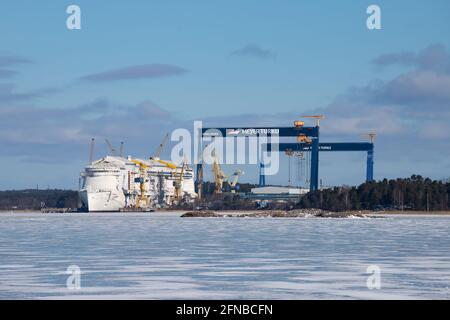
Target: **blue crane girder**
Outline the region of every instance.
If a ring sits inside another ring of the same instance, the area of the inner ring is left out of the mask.
[[[296,137],[300,135],[304,135],[308,137],[318,137],[319,131],[319,127],[306,127],[245,127],[223,128],[202,128],[202,137],[238,137],[259,136],[263,135],[268,136],[278,135],[280,137]]]
[[[277,143],[276,151],[286,151],[288,150],[306,152],[311,152],[311,168],[310,191],[318,190],[319,174],[319,152],[358,151],[363,152],[367,152],[367,159],[366,182],[373,181],[374,148],[374,144],[367,142],[343,142],[323,143],[319,142],[319,126],[311,127],[300,126],[298,127],[248,127],[218,128],[201,128],[201,140],[206,137],[226,138],[233,137],[251,137],[268,136],[289,137],[294,137],[305,136],[310,138],[310,143],[299,142],[295,143]],[[203,179],[202,174],[203,170],[201,162],[198,166],[197,180],[200,186]],[[260,184],[265,184],[265,179],[263,172],[263,168],[260,168]],[[273,144],[267,143],[264,149],[271,153]]]
[[[370,151],[374,149],[373,143],[365,142],[353,142],[331,143],[327,143],[319,142],[319,151],[324,152],[353,151],[366,152]],[[303,152],[311,151],[312,147],[312,144],[302,143],[278,143],[277,145],[278,151],[290,151],[288,150],[297,151],[305,151]],[[267,151],[270,152],[274,143],[267,143]]]
[[[366,182],[373,181],[374,153],[374,144],[371,142],[350,142],[328,143],[324,143],[320,142],[318,148],[320,152],[350,152],[354,151],[359,152],[367,152],[366,177]],[[312,144],[302,143],[278,143],[276,146],[276,150],[279,152],[291,151],[304,152],[309,152],[313,149],[314,145],[314,140]],[[318,172],[318,168],[314,165],[318,165],[318,161],[312,158],[311,163],[311,173]],[[269,143],[265,145],[267,152],[271,152],[274,144]],[[312,180],[317,178],[314,175],[311,179]]]

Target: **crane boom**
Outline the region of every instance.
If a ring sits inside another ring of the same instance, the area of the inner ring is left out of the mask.
[[[109,140],[105,138],[105,142],[106,142],[109,149],[111,153],[111,155],[115,156],[117,155],[116,151]]]
[[[153,159],[165,165],[171,169],[176,169],[177,167],[176,165],[168,161],[163,160],[159,159]]]
[[[144,168],[145,169],[149,168],[149,166],[141,161],[140,161],[136,159],[131,159],[132,162],[136,164],[140,167]]]
[[[168,140],[169,136],[168,132],[164,137],[158,148],[149,159],[152,160],[156,161],[167,166],[168,167],[173,170],[177,168],[176,165],[168,161],[162,160],[160,159],[160,155],[164,147]]]
[[[155,160],[159,159],[161,153],[164,147],[168,140],[169,136],[168,132],[164,137],[158,148],[150,158]]]
[[[222,191],[223,181],[227,179],[228,178],[224,173],[221,168],[217,158],[214,154],[213,156],[213,162],[212,169],[214,174],[215,184],[215,188],[214,193],[221,193]]]

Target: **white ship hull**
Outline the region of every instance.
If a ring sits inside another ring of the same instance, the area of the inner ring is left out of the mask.
[[[125,196],[119,194],[115,194],[110,191],[102,191],[90,192],[85,190],[80,192],[80,196],[83,206],[87,211],[91,212],[120,211],[120,209],[124,207],[125,200]]]

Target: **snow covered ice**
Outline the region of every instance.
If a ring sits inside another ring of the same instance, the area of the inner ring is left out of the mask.
[[[178,213],[159,213],[33,214],[0,214],[0,299],[7,299],[124,299],[370,299],[450,299],[450,217],[397,216],[384,219],[223,218],[180,218]],[[71,291],[66,287],[67,269],[71,264],[81,268],[81,289]],[[371,265],[379,266],[381,271],[381,289],[367,289],[367,268]]]

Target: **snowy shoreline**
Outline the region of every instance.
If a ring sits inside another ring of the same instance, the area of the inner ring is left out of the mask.
[[[196,213],[185,216],[198,217],[258,217],[289,218],[316,217],[339,218],[353,217],[360,218],[404,217],[450,217],[450,211],[432,211],[428,212],[424,211],[357,211],[332,212],[318,209],[298,209],[293,211],[273,210],[222,210],[200,211],[178,210],[158,210],[154,212],[102,212],[80,213],[75,212],[61,213],[43,213],[37,210],[0,210],[0,217],[21,216],[53,216],[57,217],[66,216],[155,216],[180,217],[188,213]],[[214,214],[205,214],[205,212],[211,212]]]

